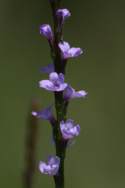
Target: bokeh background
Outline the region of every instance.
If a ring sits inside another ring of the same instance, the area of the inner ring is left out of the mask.
[[[68,149],[66,161],[66,188],[124,188],[125,186],[125,104],[125,13],[124,9],[125,5],[125,0],[116,1],[112,0],[94,0],[96,1],[85,0],[69,1],[63,0],[63,7],[69,8],[72,13],[72,17],[66,22],[64,32],[64,38],[70,42],[73,46],[79,46],[85,49],[85,54],[78,59],[70,60],[68,63],[66,80],[71,83],[74,88],[88,90],[88,97],[84,100],[81,99],[72,101],[69,108],[68,115],[81,125],[81,134],[74,145]],[[38,81],[46,77],[46,75],[42,75],[39,70],[41,66],[46,65],[51,62],[48,45],[45,39],[39,35],[39,25],[42,23],[52,23],[51,13],[48,1],[44,0],[39,0],[35,1],[29,0],[0,0],[0,80],[1,84],[0,95],[0,187],[7,188],[22,188],[22,175],[24,168],[24,150],[26,131],[26,120],[32,98],[38,99],[41,107],[45,107],[53,101],[53,96],[49,93],[38,88]],[[47,122],[39,121],[39,134],[37,148],[37,161],[45,159],[49,153],[54,153],[54,147],[51,143],[51,130],[50,126]],[[49,188],[54,186],[52,178],[42,175],[37,171],[35,175],[34,184],[34,188],[44,187]]]

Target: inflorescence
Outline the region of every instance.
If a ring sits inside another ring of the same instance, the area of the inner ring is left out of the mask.
[[[48,120],[52,126],[54,142],[56,146],[56,155],[49,156],[47,162],[40,161],[39,165],[39,169],[41,173],[50,175],[51,176],[57,176],[61,173],[61,169],[59,173],[59,169],[62,168],[61,164],[62,158],[64,158],[65,152],[64,148],[66,148],[68,143],[80,134],[80,128],[79,124],[75,124],[73,119],[67,119],[66,114],[68,105],[70,100],[76,98],[85,98],[88,93],[84,90],[76,91],[70,84],[65,82],[65,70],[67,62],[70,58],[75,58],[79,56],[83,53],[82,49],[78,47],[71,47],[69,43],[63,40],[62,34],[62,30],[65,22],[71,15],[70,11],[66,8],[62,9],[56,6],[54,17],[55,23],[54,32],[50,25],[44,24],[40,26],[40,35],[43,35],[47,39],[50,46],[51,51],[52,55],[52,63],[42,68],[40,72],[48,74],[49,79],[39,81],[39,87],[44,89],[55,94],[55,106],[57,113],[55,117],[52,111],[53,106],[52,105],[38,112],[32,111],[32,115],[45,120]],[[54,0],[49,2],[54,6]]]

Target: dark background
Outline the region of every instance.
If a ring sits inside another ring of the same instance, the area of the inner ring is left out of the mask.
[[[81,125],[81,134],[77,139],[75,145],[68,149],[66,163],[66,187],[69,188],[125,188],[125,182],[125,118],[125,51],[125,0],[94,0],[96,1],[84,0],[69,1],[63,0],[63,7],[69,8],[72,13],[72,17],[66,22],[64,32],[65,30],[64,39],[68,41],[74,46],[79,46],[85,49],[86,53],[77,59],[70,60],[68,64],[66,80],[72,84],[75,89],[84,89],[89,92],[86,100],[81,99],[72,101],[69,108],[69,117],[72,118]],[[32,98],[37,98],[40,102],[41,106],[45,107],[52,102],[53,98],[51,94],[38,88],[38,81],[47,77],[39,72],[40,67],[51,62],[48,45],[45,39],[39,35],[39,26],[43,23],[52,23],[50,7],[48,1],[44,0],[31,1],[17,0],[0,0],[0,80],[1,84],[0,95],[0,188],[21,188],[21,178],[24,167],[24,149],[26,124],[26,120]],[[41,121],[39,125],[39,136],[37,148],[37,161],[46,159],[47,155],[54,152],[54,146],[51,145],[51,130],[48,123]],[[37,171],[35,177],[34,188],[50,187],[54,187],[53,181],[50,177],[42,175]]]

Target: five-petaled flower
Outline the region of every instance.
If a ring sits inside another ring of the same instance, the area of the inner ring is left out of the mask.
[[[76,98],[84,98],[87,94],[88,93],[84,90],[77,91],[73,88],[70,86],[68,86],[64,91],[63,95],[65,100],[68,100]]]
[[[53,72],[49,74],[49,80],[43,80],[39,82],[39,86],[42,88],[47,89],[45,90],[59,92],[65,90],[65,89],[68,85],[68,84],[64,82],[64,75],[61,73],[57,74],[56,72]]]
[[[61,121],[60,124],[60,128],[63,138],[67,140],[69,139],[73,139],[75,137],[79,135],[80,131],[80,127],[77,123],[76,125],[72,119],[68,119],[68,120],[65,121],[67,122]]]
[[[56,156],[50,156],[49,155],[48,160],[47,162],[40,161],[39,165],[39,169],[41,173],[46,174],[52,176],[56,175],[58,173],[60,162],[60,158]]]
[[[69,43],[64,41],[62,43],[61,41],[58,45],[61,51],[62,57],[62,58],[67,59],[77,57],[83,53],[82,49],[77,47],[70,47]]]

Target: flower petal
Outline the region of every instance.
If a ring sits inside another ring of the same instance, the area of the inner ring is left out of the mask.
[[[59,47],[62,52],[63,53],[67,52],[70,48],[70,46],[68,42],[62,41],[64,42],[60,42],[59,45]]]
[[[79,90],[81,91],[74,91],[71,96],[71,98],[78,98],[85,97],[87,94],[87,92],[83,90]]]
[[[45,173],[45,170],[47,167],[46,163],[42,161],[40,161],[39,165],[39,169],[41,173]]]
[[[63,83],[62,85],[61,83],[59,87],[54,90],[58,92],[60,91],[64,91],[65,89],[68,85],[67,83]]]
[[[73,47],[71,48],[70,48],[68,52],[69,54],[69,58],[72,57],[70,58],[77,57],[83,53],[82,49],[81,48],[77,48]]]
[[[73,91],[72,87],[68,85],[64,91],[63,96],[65,100],[69,100],[71,97],[73,93]]]
[[[59,76],[59,81],[62,83],[64,83],[64,74],[60,73]]]
[[[50,155],[48,158],[48,163],[49,165],[58,164],[58,166],[60,162],[60,158],[59,157]]]
[[[51,72],[53,73],[50,73],[49,77],[50,81],[55,82],[57,80],[58,80],[59,77],[57,73],[55,72]]]
[[[55,89],[54,85],[51,81],[47,80],[43,80],[39,82],[39,87],[42,88],[43,88],[50,91],[55,91]]]
[[[77,125],[75,126],[70,130],[73,137],[76,136],[78,136],[80,132],[80,127],[81,126]]]

